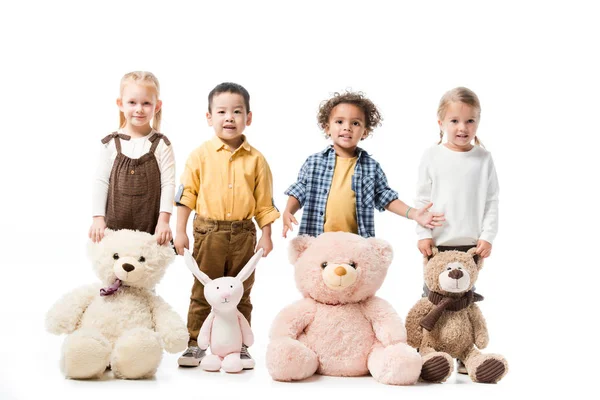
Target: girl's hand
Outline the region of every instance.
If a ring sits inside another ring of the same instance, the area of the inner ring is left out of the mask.
[[[428,211],[432,207],[433,203],[429,203],[429,204],[420,209],[415,210],[413,219],[422,226],[426,228],[432,229],[435,227],[443,226],[441,222],[445,221],[444,213],[434,212],[432,213]]]
[[[480,255],[482,258],[486,258],[490,256],[491,254],[492,248],[492,244],[484,240],[478,240],[476,250],[476,254]]]
[[[88,237],[95,243],[100,242],[104,236],[104,232],[106,228],[105,218],[102,216],[93,217],[93,222],[89,230]]]
[[[184,252],[184,248],[189,250],[189,239],[186,232],[182,232],[180,233],[178,232],[175,238],[174,243],[174,244],[177,254],[183,256]]]
[[[293,224],[298,225],[298,223],[293,214],[286,210],[283,214],[283,231],[282,236],[287,239],[287,234],[288,230],[293,232]]]
[[[159,219],[159,220],[156,226],[155,231],[156,238],[159,245],[163,245],[169,243],[172,239],[172,232],[170,228],[169,223],[164,222]]]
[[[418,248],[422,255],[428,257],[432,256],[432,248],[434,244],[432,239],[428,238],[430,239],[422,239],[418,241]]]
[[[261,238],[257,244],[255,251],[257,251],[262,248],[263,249],[263,253],[262,257],[266,257],[272,250],[273,249],[273,245],[271,237],[263,234]]]

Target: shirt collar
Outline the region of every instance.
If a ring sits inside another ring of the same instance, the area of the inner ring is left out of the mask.
[[[358,161],[361,157],[364,152],[365,157],[369,155],[366,150],[363,149],[359,147],[357,147],[357,152],[356,150],[357,155],[357,159]],[[330,151],[334,153],[335,155],[335,151],[333,145],[329,145],[320,153],[323,154],[325,157]]]
[[[210,141],[215,151],[218,151],[227,148],[225,143],[221,141],[219,137],[215,135]],[[241,145],[236,151],[242,148],[250,153],[251,147],[249,144],[245,135],[242,135],[242,137],[243,141]]]

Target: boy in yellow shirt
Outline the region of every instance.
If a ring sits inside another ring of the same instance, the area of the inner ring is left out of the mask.
[[[273,248],[271,237],[271,225],[280,215],[272,200],[272,175],[268,164],[263,155],[249,144],[243,133],[245,127],[251,125],[252,117],[247,90],[238,84],[226,82],[218,85],[209,93],[209,104],[206,116],[209,124],[214,130],[215,136],[193,151],[188,158],[181,179],[181,185],[175,199],[178,206],[175,242],[176,252],[182,256],[184,247],[189,249],[189,241],[186,231],[187,221],[193,209],[196,213],[193,221],[194,235],[193,255],[201,270],[212,279],[224,276],[236,276],[256,251],[262,248],[266,257]],[[198,366],[206,352],[198,348],[197,339],[199,331],[211,308],[204,297],[203,286],[194,278],[187,323],[190,338],[187,349],[177,361],[180,366]],[[252,307],[250,293],[254,280],[254,273],[244,283],[244,294],[238,306],[239,310],[250,323]],[[240,354],[245,369],[254,368],[254,361],[250,356],[244,344]],[[252,217],[263,233],[257,245],[255,228]]]

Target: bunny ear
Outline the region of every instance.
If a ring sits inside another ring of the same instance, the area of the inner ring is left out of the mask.
[[[209,277],[199,269],[197,264],[191,253],[186,249],[184,249],[184,260],[188,268],[199,281],[205,286],[212,280]]]
[[[262,256],[263,254],[263,250],[262,248],[257,251],[247,263],[242,270],[238,273],[237,278],[241,280],[243,282],[247,279],[248,279],[255,269],[257,264]]]

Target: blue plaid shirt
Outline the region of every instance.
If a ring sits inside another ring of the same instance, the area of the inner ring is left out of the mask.
[[[295,197],[304,209],[298,235],[306,234],[312,236],[317,236],[324,232],[325,213],[328,196],[332,181],[336,158],[335,151],[331,145],[324,150],[308,157],[299,173],[297,182],[293,184],[286,190],[285,194]],[[355,193],[358,234],[363,237],[375,237],[374,214],[373,208],[383,211],[390,202],[398,198],[398,194],[388,186],[385,174],[378,163],[363,149],[357,147],[357,160],[352,181],[352,189]]]

